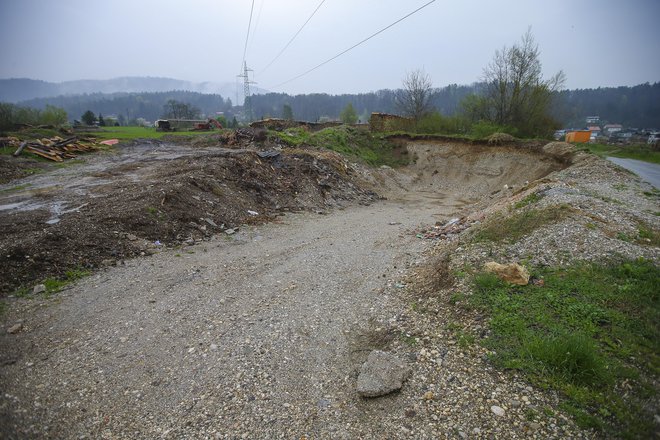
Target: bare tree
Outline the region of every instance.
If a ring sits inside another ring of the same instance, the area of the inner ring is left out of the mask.
[[[403,81],[403,88],[397,91],[395,98],[395,103],[397,107],[403,114],[412,118],[417,122],[424,116],[431,112],[432,108],[430,101],[432,90],[432,82],[430,76],[422,70],[418,69],[408,73]]]
[[[486,84],[485,104],[487,111],[488,119],[500,125],[506,125],[518,128],[527,134],[532,134],[550,121],[548,114],[553,92],[561,89],[565,79],[563,72],[559,72],[548,80],[543,80],[539,49],[529,28],[522,38],[520,43],[509,48],[505,47],[501,50],[496,51],[493,59],[489,65],[485,68],[483,77]]]

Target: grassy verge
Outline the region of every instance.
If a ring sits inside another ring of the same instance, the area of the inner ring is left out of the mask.
[[[301,128],[293,128],[281,132],[273,131],[268,135],[278,138],[292,146],[306,145],[326,148],[353,158],[359,159],[371,165],[378,166],[382,165],[395,166],[406,165],[409,161],[407,150],[381,136],[375,136],[369,132],[346,126],[341,126],[323,129],[317,132],[310,132]]]
[[[518,370],[537,386],[558,390],[564,397],[563,409],[572,415],[581,427],[602,430],[618,438],[652,438],[654,433],[653,410],[649,404],[657,392],[653,384],[660,369],[660,292],[657,288],[660,269],[648,261],[639,260],[609,265],[580,264],[568,269],[542,269],[533,274],[544,279],[544,285],[508,286],[491,274],[481,273],[474,277],[475,292],[471,303],[491,317],[491,336],[483,343],[493,351],[492,360],[500,367]]]
[[[604,158],[609,156],[613,157],[634,159],[657,164],[660,164],[660,151],[654,150],[649,145],[629,145],[623,146],[599,144],[581,144],[581,146],[585,150]]]

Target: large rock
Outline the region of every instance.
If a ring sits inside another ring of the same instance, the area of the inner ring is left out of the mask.
[[[410,374],[411,370],[408,365],[393,355],[379,350],[374,350],[369,354],[368,358],[361,368],[357,383],[357,390],[358,394],[364,397],[376,397],[388,394],[401,388],[404,382]]]
[[[529,281],[530,276],[526,268],[516,263],[512,263],[504,265],[496,262],[489,262],[485,264],[485,271],[488,272],[493,273],[504,281],[518,285],[527,285]]]

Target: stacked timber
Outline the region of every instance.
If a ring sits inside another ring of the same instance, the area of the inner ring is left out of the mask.
[[[63,160],[76,157],[75,153],[96,151],[97,149],[93,142],[80,140],[75,136],[64,139],[57,137],[37,140],[23,141],[18,148],[12,155],[16,157],[20,155],[24,150],[53,161],[62,162]]]

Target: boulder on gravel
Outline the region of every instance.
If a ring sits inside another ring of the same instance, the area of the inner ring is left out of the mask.
[[[376,397],[388,394],[401,388],[405,380],[409,377],[411,370],[407,364],[391,354],[383,351],[373,350],[369,355],[366,361],[362,366],[357,381],[357,391],[360,396],[365,397]]]
[[[526,268],[516,263],[504,264],[500,264],[496,262],[489,262],[485,264],[486,272],[494,273],[499,278],[506,282],[518,285],[527,285],[529,281],[530,276]]]

